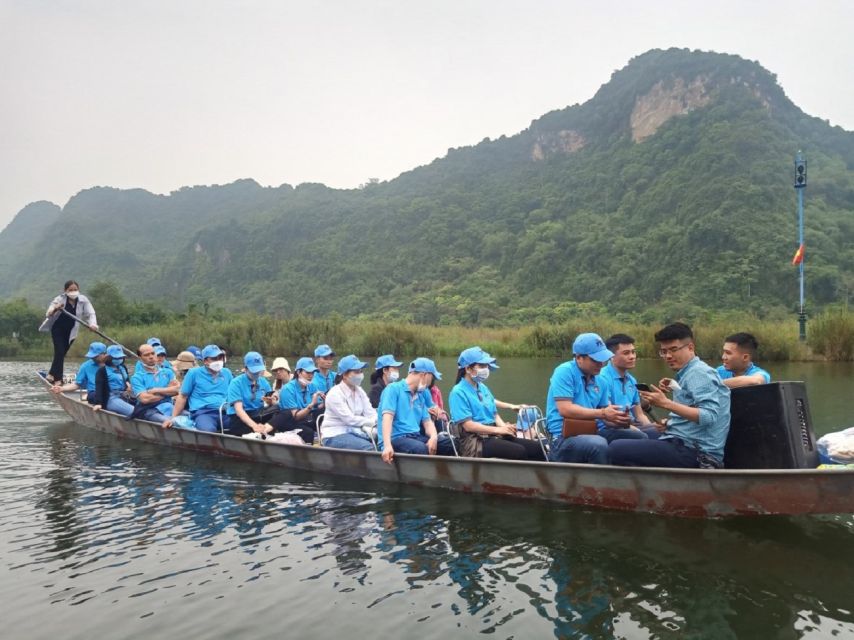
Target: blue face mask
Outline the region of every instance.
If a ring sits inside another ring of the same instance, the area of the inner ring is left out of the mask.
[[[482,369],[476,369],[473,376],[474,380],[480,382],[485,382],[489,378],[490,372],[490,368],[486,367]]]
[[[121,366],[124,362],[124,358],[114,358],[112,361],[115,366]]]

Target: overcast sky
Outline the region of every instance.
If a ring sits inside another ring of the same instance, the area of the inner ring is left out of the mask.
[[[775,74],[789,97],[808,113],[854,131],[854,1],[719,1],[706,3],[649,0],[645,2],[494,0],[320,2],[195,0],[0,0],[0,228],[29,202],[46,199],[63,206],[74,193],[91,186],[140,187],[162,194],[185,185],[224,183],[250,176],[265,185],[319,181],[334,187],[354,187],[372,178],[386,179],[445,154],[448,149],[520,131],[545,112],[588,100],[614,71],[650,48],[684,47],[737,54],[760,63]]]

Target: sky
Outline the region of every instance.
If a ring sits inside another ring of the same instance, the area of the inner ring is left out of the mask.
[[[854,36],[854,1],[670,1],[620,2],[464,0],[409,1],[167,0],[0,0],[0,229],[27,203],[46,199],[62,206],[77,192],[93,186],[140,188],[163,194],[184,186],[227,183],[249,177],[264,185],[319,183],[351,189],[373,178],[386,180],[445,155],[448,149],[519,132],[544,113],[587,100],[633,57],[653,48],[679,47],[736,54],[758,62],[775,74],[789,97],[807,113],[854,131]]]

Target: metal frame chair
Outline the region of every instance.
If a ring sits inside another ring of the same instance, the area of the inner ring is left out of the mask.
[[[455,422],[449,419],[443,423],[443,426],[441,432],[446,434],[450,440],[455,457],[460,457],[460,453],[457,446],[457,443],[460,437],[460,426]]]
[[[522,409],[533,413],[531,426],[527,430],[529,433],[520,437],[533,439],[537,439],[541,447],[546,460],[548,460],[551,440],[551,436],[547,428],[546,419],[540,407],[534,405],[530,405]],[[529,432],[533,430],[535,435],[531,437]]]
[[[316,416],[315,422],[315,429],[317,436],[317,446],[322,447],[322,428],[321,426],[323,422],[325,417],[325,413],[321,413]]]

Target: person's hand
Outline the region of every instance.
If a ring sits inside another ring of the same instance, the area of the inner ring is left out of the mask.
[[[94,323],[92,323],[88,325],[90,329],[94,331],[98,330],[98,325]]]
[[[628,426],[630,422],[630,417],[622,406],[612,404],[602,409],[602,418],[604,421],[621,427]]]
[[[438,441],[437,436],[433,435],[435,436],[430,436],[426,444],[427,444],[428,454],[431,455],[436,455]]]
[[[662,418],[654,423],[653,423],[656,429],[659,433],[663,433],[667,430],[668,418]]]
[[[504,425],[494,427],[495,431],[495,435],[500,436],[511,436],[515,437],[516,433],[516,429],[515,424],[509,424],[505,423]]]
[[[394,452],[393,448],[390,444],[386,444],[383,449],[381,456],[383,461],[389,464],[391,464],[393,460],[394,456]]]
[[[61,393],[62,389],[63,388],[59,385],[55,385],[51,386],[50,391],[55,394]]]
[[[642,401],[646,402],[653,406],[663,407],[667,401],[667,398],[661,388],[651,385],[650,387],[651,391],[638,391]]]
[[[442,412],[442,411],[438,406],[434,405],[429,408],[428,409],[428,414],[435,420],[439,418]]]
[[[165,429],[172,428],[174,420],[171,418],[163,422],[161,426]]]
[[[270,398],[270,404],[278,404],[280,399],[279,394],[278,392],[274,392]]]
[[[92,407],[95,412],[101,411],[102,407],[101,405],[97,404],[96,404]]]
[[[659,381],[658,386],[662,392],[670,393],[674,390],[670,387],[674,379],[665,377]]]
[[[316,391],[312,396],[311,406],[317,406],[322,403],[319,401],[321,400],[325,397],[322,391]]]

